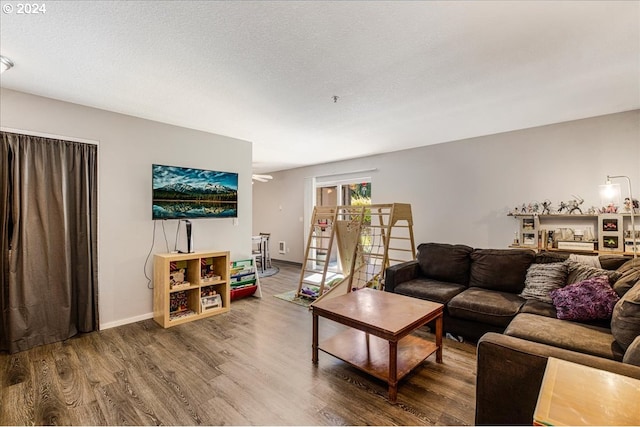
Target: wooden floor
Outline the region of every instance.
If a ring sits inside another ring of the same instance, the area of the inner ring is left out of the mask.
[[[62,342],[11,355],[0,353],[0,424],[5,425],[388,425],[466,425],[474,423],[475,346],[444,339],[444,364],[435,364],[435,354],[400,382],[397,404],[386,401],[387,385],[322,352],[317,367],[311,363],[311,314],[306,308],[278,299],[272,295],[297,288],[299,267],[279,263],[280,273],[262,280],[263,298],[250,297],[235,301],[229,313],[165,329],[148,320],[81,336]],[[343,327],[320,318],[320,337],[326,337]]]

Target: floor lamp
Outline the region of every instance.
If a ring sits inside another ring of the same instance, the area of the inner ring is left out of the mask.
[[[601,196],[611,198],[613,191],[612,189],[613,185],[611,179],[623,178],[627,180],[629,196],[631,203],[631,231],[632,243],[633,257],[636,258],[637,256],[636,236],[635,221],[635,214],[634,199],[632,194],[631,181],[628,176],[620,175],[617,176],[607,175],[607,179],[604,186],[601,190]],[[623,236],[623,251],[626,247],[626,243]]]

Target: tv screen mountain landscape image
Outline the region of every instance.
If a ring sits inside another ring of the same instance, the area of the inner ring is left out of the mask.
[[[238,173],[233,173],[153,164],[152,168],[153,204],[153,219],[223,218],[237,217],[237,203]]]

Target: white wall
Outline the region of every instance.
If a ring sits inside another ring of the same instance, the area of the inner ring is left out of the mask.
[[[239,173],[238,226],[230,219],[193,219],[195,250],[229,250],[233,259],[250,256],[252,203],[251,172],[252,146],[250,142],[169,125],[106,111],[2,89],[0,99],[0,127],[98,141],[98,217],[99,303],[101,329],[152,317],[152,290],[148,289],[143,269],[148,252],[167,252],[163,230],[164,224],[170,249],[174,247],[177,221],[157,221],[155,244],[152,248],[154,222],[151,218],[151,167],[152,163],[235,172]],[[146,270],[152,278],[152,256]],[[183,237],[178,248],[187,248]],[[180,231],[184,235],[184,224]]]
[[[406,202],[412,204],[415,242],[464,243],[474,247],[505,248],[512,242],[518,222],[506,215],[508,210],[519,204],[550,199],[557,208],[558,203],[580,195],[585,200],[583,207],[587,208],[599,204],[598,186],[604,183],[607,174],[630,176],[635,188],[635,198],[640,198],[640,110],[446,143],[357,159],[272,173],[274,178],[271,182],[254,184],[253,232],[272,232],[272,258],[301,262],[304,255],[305,236],[303,230],[304,182],[315,176],[370,169],[377,170],[363,174],[372,177],[372,203]],[[284,255],[277,254],[277,241],[285,241],[291,252]],[[620,181],[625,195],[626,181]],[[363,176],[356,172],[352,177]]]

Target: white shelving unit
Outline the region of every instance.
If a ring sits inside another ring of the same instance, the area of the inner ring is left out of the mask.
[[[553,250],[573,252],[620,254],[633,255],[633,240],[631,236],[631,214],[619,213],[615,214],[554,214],[548,215],[526,214],[516,214],[512,215],[518,222],[518,243],[510,246],[542,250]],[[637,249],[640,253],[640,213],[635,213]],[[585,237],[592,233],[592,239],[576,239],[572,233],[579,229]],[[558,241],[567,241],[566,249],[558,249]],[[558,232],[566,232],[567,236],[549,236]],[[552,245],[551,239],[556,243]]]

